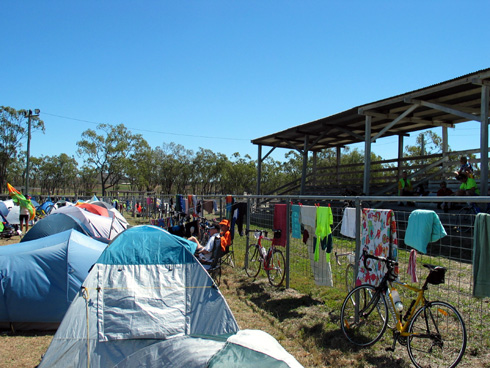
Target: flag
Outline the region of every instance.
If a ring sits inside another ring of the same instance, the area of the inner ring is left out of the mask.
[[[7,184],[10,196],[14,202],[28,209],[30,216],[29,215],[29,220],[33,220],[35,216],[35,210],[30,200],[31,199],[26,199],[23,194],[22,194],[12,186],[8,183]]]

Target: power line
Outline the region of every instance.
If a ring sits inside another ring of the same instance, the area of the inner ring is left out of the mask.
[[[228,140],[243,141],[250,141],[250,139],[240,138],[235,138],[216,136],[207,136],[197,135],[178,133],[150,130],[129,127],[127,128],[131,130],[152,133],[179,136],[196,138],[213,139],[225,140],[230,141]],[[49,113],[43,111],[42,114],[70,120],[88,123],[98,125],[101,123],[81,119],[63,116],[55,114]],[[107,123],[109,125],[114,126],[114,124]]]

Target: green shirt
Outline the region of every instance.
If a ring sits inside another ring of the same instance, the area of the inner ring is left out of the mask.
[[[460,189],[463,190],[469,190],[473,188],[475,189],[475,193],[479,195],[480,193],[475,180],[472,178],[468,178],[466,182],[464,182],[460,185]]]

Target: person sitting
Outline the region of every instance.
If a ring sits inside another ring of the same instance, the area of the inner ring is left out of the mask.
[[[221,245],[221,249],[224,255],[225,254],[227,253],[231,244],[232,238],[231,240],[230,224],[229,220],[225,219],[224,219],[219,223],[220,229]]]
[[[461,183],[460,188],[456,191],[455,195],[458,196],[473,196],[480,195],[480,193],[476,183],[475,179],[468,177],[466,174],[462,173],[457,176],[457,179],[462,182]]]
[[[474,175],[472,166],[468,161],[466,156],[461,156],[460,158],[460,162],[461,166],[460,166],[459,170],[454,172],[456,179],[460,174],[464,174],[469,178],[474,178]]]
[[[403,171],[402,173],[402,177],[399,179],[398,184],[398,195],[401,196],[413,196],[414,194],[413,188],[410,179],[408,179],[407,171]],[[414,205],[414,203],[412,202],[407,202],[407,205]],[[402,206],[403,206],[403,202],[398,203]]]
[[[447,188],[447,183],[443,180],[440,184],[440,188],[437,192],[437,196],[451,196],[453,195],[453,191],[449,188]],[[439,202],[437,205],[437,209],[441,209],[441,205],[444,208],[444,212],[448,212],[448,210],[452,207],[452,203],[443,202]]]
[[[187,239],[196,242],[197,246],[195,254],[198,259],[203,265],[204,268],[208,270],[211,266],[213,262],[213,254],[215,254],[214,249],[215,245],[219,244],[221,247],[221,243],[219,240],[220,235],[219,230],[219,225],[214,223],[209,229],[209,238],[206,245],[202,246],[194,236],[192,236]]]

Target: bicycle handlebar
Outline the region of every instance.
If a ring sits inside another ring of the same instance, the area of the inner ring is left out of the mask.
[[[369,271],[373,270],[367,266],[367,259],[372,259],[384,262],[389,268],[392,268],[398,266],[398,262],[388,258],[374,255],[368,254],[366,250],[363,250],[363,263],[365,268]]]

